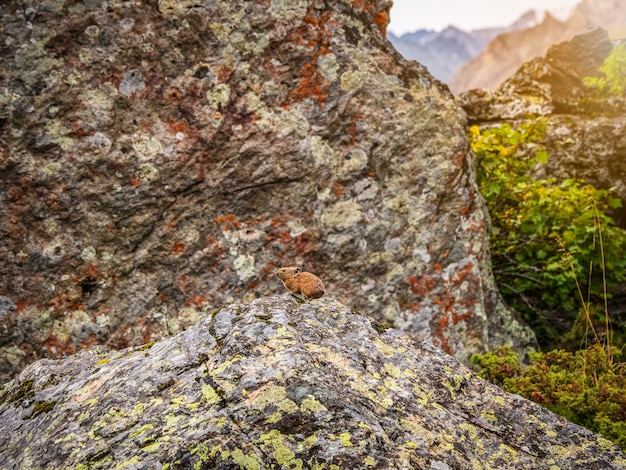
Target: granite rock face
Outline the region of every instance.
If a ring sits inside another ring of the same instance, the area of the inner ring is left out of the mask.
[[[364,317],[329,297],[302,304],[285,294],[257,299],[246,305],[229,305],[176,336],[152,344],[116,352],[89,350],[59,361],[45,359],[34,363],[0,390],[0,420],[4,437],[0,449],[0,468],[162,468],[175,469],[198,468],[439,469],[456,468],[617,469],[626,467],[626,456],[610,442],[518,396],[511,395],[481,379],[449,355],[427,343],[392,328],[380,335]]]
[[[521,351],[534,347],[534,336],[500,303],[490,272],[487,242],[488,220],[473,180],[474,161],[465,137],[465,118],[447,89],[417,63],[405,61],[384,38],[390,1],[257,0],[159,1],[139,5],[132,1],[14,1],[2,3],[0,107],[1,143],[0,293],[16,305],[0,343],[1,371],[6,378],[37,357],[67,354],[99,343],[118,349],[181,331],[211,309],[237,299],[245,301],[284,289],[273,275],[278,266],[299,264],[322,278],[329,293],[382,322],[417,333],[464,360],[472,352],[507,343]]]

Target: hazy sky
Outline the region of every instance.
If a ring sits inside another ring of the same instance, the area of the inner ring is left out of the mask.
[[[389,30],[397,35],[423,28],[434,30],[440,30],[451,24],[466,31],[487,27],[498,26],[505,26],[512,23],[524,13],[530,9],[545,10],[572,8],[581,0],[437,0],[393,0]]]

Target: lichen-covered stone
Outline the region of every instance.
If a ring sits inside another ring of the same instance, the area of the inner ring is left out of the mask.
[[[487,242],[488,220],[474,183],[474,162],[465,137],[465,118],[447,89],[417,63],[405,61],[388,43],[384,36],[390,0],[338,1],[160,1],[151,6],[122,0],[77,2],[15,0],[1,3],[0,108],[0,208],[0,292],[18,307],[9,317],[9,334],[0,338],[0,357],[12,353],[12,361],[0,363],[0,376],[6,378],[37,357],[66,355],[98,343],[119,349],[170,334],[186,307],[201,306],[209,310],[235,299],[251,299],[283,289],[273,275],[277,266],[299,264],[322,277],[329,293],[342,298],[366,314],[425,337],[460,358],[507,342],[522,352],[534,347],[534,335],[500,303],[489,269]]]
[[[101,349],[83,351],[67,359],[35,362],[0,390],[0,428],[3,438],[0,450],[0,468],[151,468],[174,469],[200,468],[391,469],[590,469],[626,469],[626,456],[610,442],[518,396],[507,393],[481,379],[450,356],[427,343],[391,329],[379,335],[371,326],[369,320],[333,299],[325,298],[302,304],[285,294],[257,299],[248,305],[234,304],[215,312],[179,335],[142,346],[111,353]]]

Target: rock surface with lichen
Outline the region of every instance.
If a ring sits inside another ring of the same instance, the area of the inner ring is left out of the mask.
[[[0,375],[6,379],[37,358],[63,356],[100,343],[118,349],[182,331],[209,310],[237,299],[245,302],[283,289],[273,275],[278,266],[298,264],[321,277],[330,293],[383,323],[419,334],[464,361],[474,352],[507,343],[523,353],[535,345],[534,335],[500,302],[490,271],[487,243],[488,219],[473,180],[474,162],[465,135],[465,118],[447,89],[418,64],[404,60],[385,39],[390,0],[272,0],[156,1],[139,4],[133,1],[15,0],[1,3],[0,150],[0,293],[15,305],[5,320],[7,331],[0,336]]]
[[[492,468],[497,469],[626,469],[626,456],[610,442],[518,396],[511,395],[481,379],[449,355],[423,341],[394,329],[378,333],[368,319],[329,297],[302,304],[288,294],[258,298],[248,305],[234,304],[215,312],[177,336],[121,351],[87,350],[63,360],[44,359],[31,365],[0,390],[0,420],[3,438],[0,444],[0,468],[53,468],[60,469],[139,468],[176,469],[201,468],[432,469]]]

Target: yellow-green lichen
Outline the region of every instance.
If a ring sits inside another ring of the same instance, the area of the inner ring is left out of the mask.
[[[139,456],[135,456],[130,459],[124,462],[118,463],[115,467],[115,469],[121,469],[125,468],[130,467],[141,462],[141,458]]]
[[[283,416],[283,414],[279,412],[276,412],[266,418],[265,421],[266,424],[272,424],[278,422]]]
[[[383,342],[379,337],[374,340],[374,344],[378,350],[383,356],[387,358],[391,358],[394,355],[395,351],[393,348]]]
[[[269,433],[261,434],[259,438],[265,448],[270,447],[273,449],[271,455],[275,458],[279,465],[297,470],[301,470],[303,463],[301,459],[295,459],[295,454],[285,445],[285,437],[279,430],[273,429]]]
[[[244,454],[242,450],[236,449],[232,451],[231,455],[240,467],[246,470],[260,470],[261,466],[261,462],[258,457],[254,454],[248,455]]]
[[[317,400],[312,395],[308,395],[307,397],[303,399],[299,409],[303,412],[327,411],[327,408],[321,403]]]
[[[207,384],[202,386],[202,396],[203,400],[207,402],[210,405],[212,405],[218,402],[219,402],[220,398],[218,394],[215,390],[214,388]]]
[[[339,435],[339,439],[341,440],[343,446],[346,447],[352,447],[353,445],[351,441],[351,436],[349,432],[345,432]]]
[[[150,429],[154,429],[154,425],[150,423],[147,423],[139,428],[138,430],[131,433],[130,432],[130,437],[132,438],[140,436]]]

